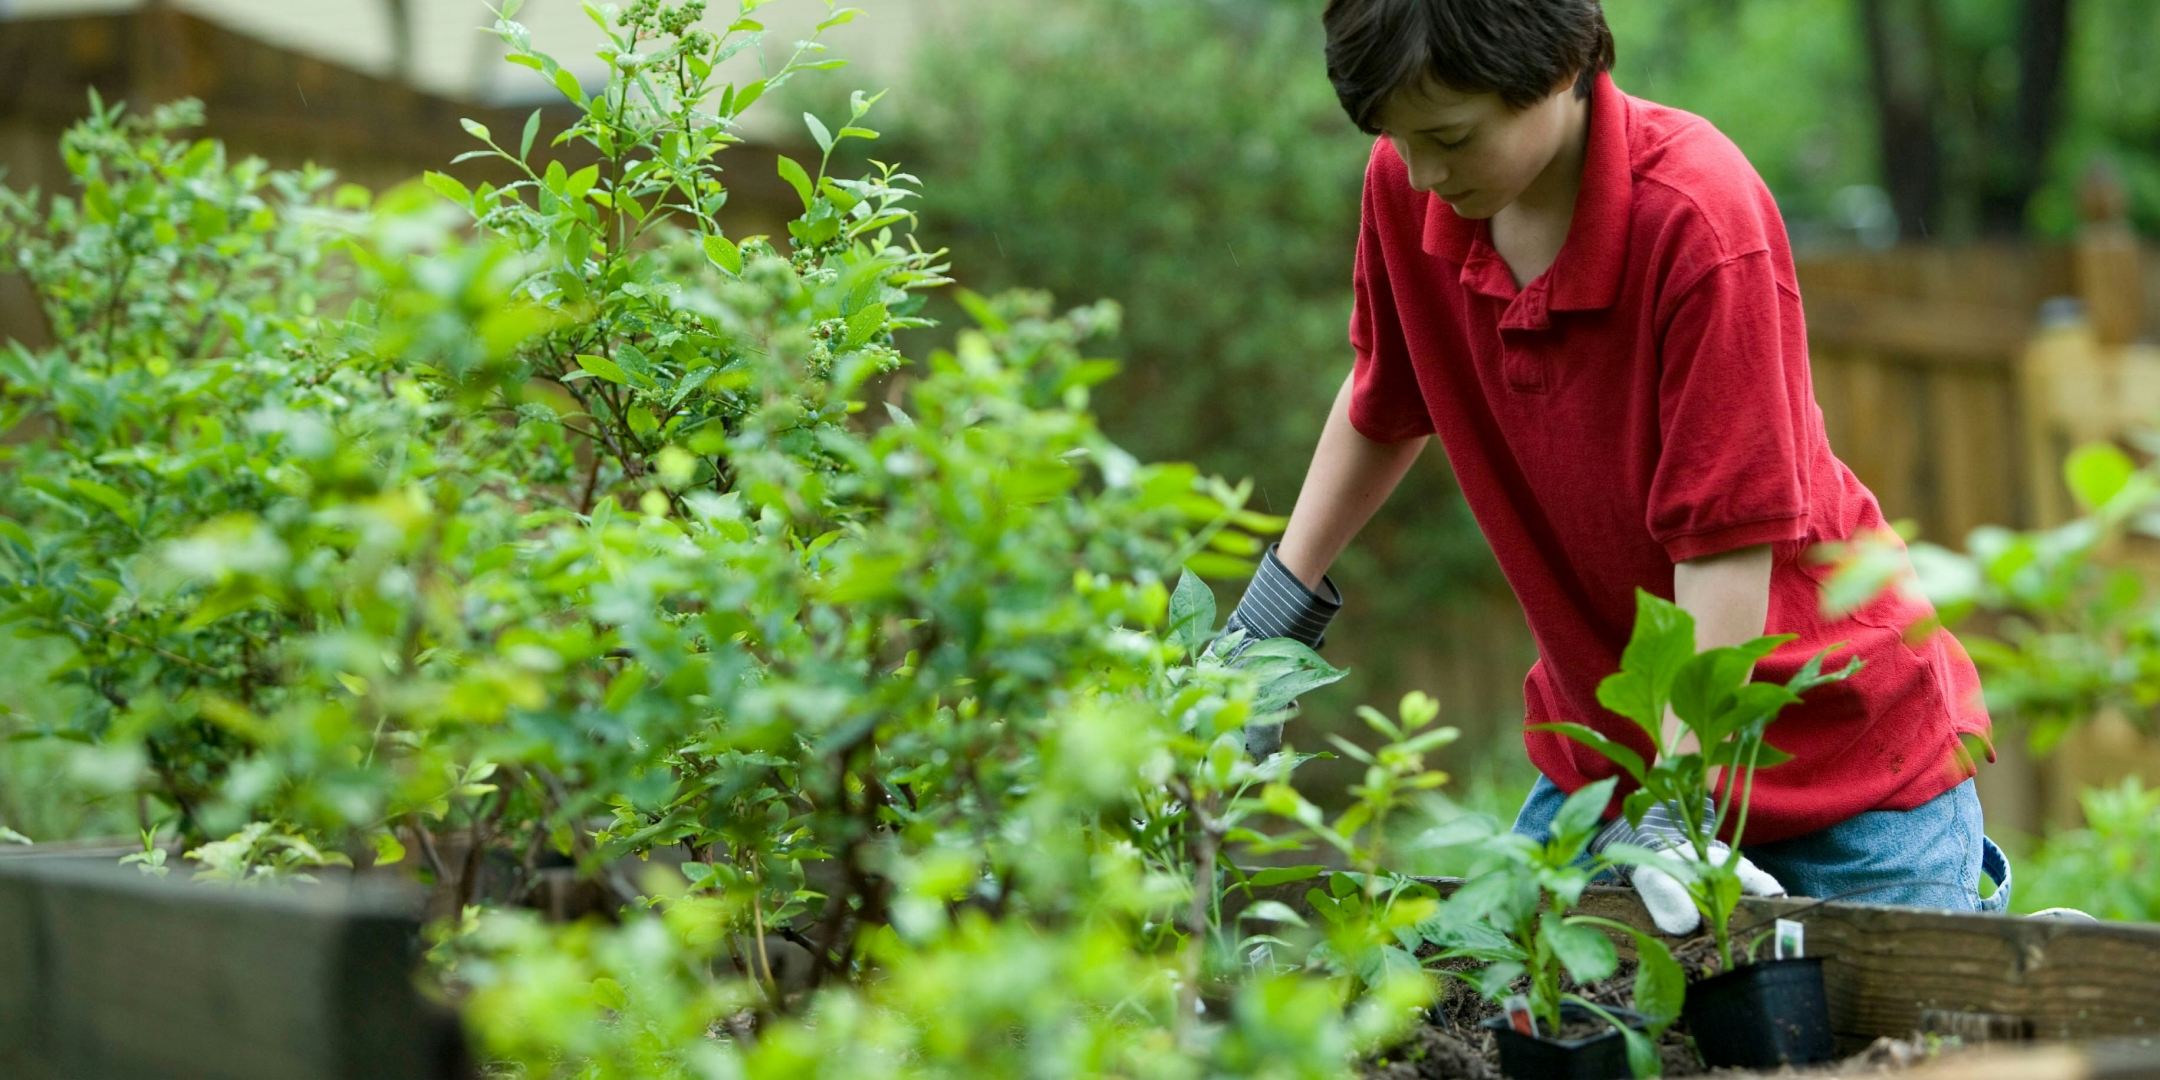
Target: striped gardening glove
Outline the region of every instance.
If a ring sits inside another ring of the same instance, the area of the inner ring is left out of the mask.
[[[1681,879],[1655,866],[1656,860],[1670,859],[1676,863],[1696,861],[1696,853],[1686,834],[1686,825],[1671,803],[1659,803],[1647,809],[1639,826],[1631,826],[1624,816],[1613,819],[1591,840],[1588,849],[1594,855],[1615,844],[1633,845],[1657,853],[1651,862],[1618,869],[1625,879],[1630,877],[1654,923],[1666,935],[1679,936],[1694,932],[1700,925],[1700,914]],[[1735,867],[1744,894],[1764,897],[1787,895],[1783,885],[1742,856]],[[1710,859],[1722,862],[1731,849],[1719,840],[1709,844]],[[1715,819],[1715,801],[1705,798],[1704,820]]]
[[[1325,597],[1306,587],[1279,559],[1276,545],[1270,545],[1239,603],[1227,621],[1223,632],[1242,631],[1244,637],[1219,658],[1234,665],[1241,654],[1255,642],[1275,638],[1289,638],[1316,650],[1324,643],[1326,629],[1342,605],[1341,593],[1325,574],[1320,585]],[[1246,726],[1246,748],[1255,761],[1264,760],[1281,748],[1281,723]]]

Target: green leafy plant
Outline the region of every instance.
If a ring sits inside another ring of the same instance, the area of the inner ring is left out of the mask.
[[[1496,1003],[1511,995],[1518,981],[1528,977],[1524,996],[1543,1032],[1560,1031],[1563,1000],[1599,1011],[1626,1038],[1631,1066],[1637,1076],[1657,1075],[1661,1066],[1654,1040],[1680,1015],[1686,977],[1664,943],[1653,935],[1602,917],[1569,914],[1594,876],[1611,864],[1587,853],[1618,781],[1610,778],[1587,786],[1568,797],[1556,814],[1545,842],[1498,828],[1484,815],[1467,815],[1437,829],[1423,842],[1448,847],[1475,845],[1499,856],[1503,865],[1466,881],[1433,918],[1418,927],[1419,936],[1438,948],[1432,959],[1443,962],[1467,958],[1485,965],[1468,975],[1442,967]],[[1618,956],[1608,931],[1633,936],[1638,964],[1633,987],[1632,1006],[1649,1021],[1646,1032],[1637,1032],[1579,995],[1562,992],[1562,973],[1581,984],[1606,979],[1617,970]]]
[[[2029,912],[2057,906],[2073,907],[2100,918],[2153,922],[2160,921],[2160,789],[2148,789],[2138,777],[2129,777],[2114,787],[2086,789],[2078,795],[2087,822],[2083,828],[2055,831],[2018,865],[2017,888],[2012,900],[2018,910]]]
[[[1963,553],[1922,541],[1906,546],[1893,536],[1862,537],[1823,553],[1833,567],[1824,605],[1835,612],[1858,608],[1891,589],[1908,591],[1931,604],[1941,625],[1956,626],[1975,616],[1986,618],[1985,633],[1960,635],[1981,673],[1990,710],[2022,723],[2034,752],[2047,754],[2072,730],[2103,711],[2113,710],[2147,733],[2154,730],[2154,706],[2160,703],[2160,610],[2146,573],[2127,553],[2129,545],[2160,530],[2160,471],[2150,464],[2141,467],[2119,446],[2099,442],[2078,447],[2065,461],[2064,481],[2084,513],[2063,525],[2031,531],[1984,525],[1967,535]]]
[[[1404,852],[1395,849],[1391,818],[1409,808],[1418,794],[1434,790],[1447,781],[1447,773],[1426,766],[1425,755],[1453,743],[1460,735],[1454,727],[1432,726],[1439,714],[1439,703],[1419,691],[1403,697],[1395,720],[1369,707],[1360,707],[1359,715],[1385,742],[1370,752],[1338,736],[1330,736],[1341,753],[1364,766],[1363,780],[1350,789],[1351,802],[1331,820],[1284,779],[1275,779],[1247,804],[1295,825],[1272,837],[1251,836],[1250,852],[1259,855],[1317,844],[1331,850],[1349,869],[1330,873],[1320,864],[1259,871],[1244,884],[1249,888],[1323,878],[1322,885],[1306,890],[1305,901],[1324,923],[1324,935],[1302,954],[1303,965],[1356,979],[1362,987],[1423,983],[1414,928],[1434,915],[1441,903],[1434,887],[1394,871]],[[1267,902],[1246,908],[1245,916],[1302,924],[1283,904]],[[1267,936],[1239,943],[1242,951],[1254,944],[1283,945],[1282,940]]]
[[[1623,801],[1623,813],[1635,825],[1653,805],[1669,805],[1686,838],[1688,860],[1657,859],[1657,868],[1679,877],[1714,938],[1724,970],[1734,967],[1729,923],[1742,891],[1737,872],[1754,772],[1790,760],[1790,756],[1764,742],[1765,730],[1778,713],[1813,688],[1849,677],[1862,663],[1856,658],[1839,672],[1822,672],[1826,652],[1810,659],[1786,684],[1751,681],[1755,665],[1792,636],[1766,635],[1741,645],[1696,651],[1694,618],[1676,605],[1638,589],[1638,616],[1619,671],[1599,683],[1599,703],[1636,724],[1658,751],[1650,762],[1622,743],[1579,723],[1555,723],[1532,728],[1558,732],[1595,750],[1619,767],[1637,786]],[[1614,861],[1648,862],[1655,854],[1617,844],[1607,853]],[[1663,724],[1669,714],[1677,717],[1684,733],[1668,745]],[[1724,829],[1730,846],[1719,858],[1713,847]],[[1695,746],[1682,749],[1690,735]]]

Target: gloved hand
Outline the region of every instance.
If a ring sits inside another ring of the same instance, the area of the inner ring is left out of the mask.
[[[1321,584],[1325,597],[1306,587],[1279,559],[1276,545],[1270,545],[1237,607],[1226,622],[1224,632],[1243,631],[1243,639],[1217,658],[1234,665],[1242,653],[1255,641],[1288,637],[1316,650],[1324,643],[1326,629],[1342,605],[1341,594],[1331,579],[1324,575]],[[1256,761],[1264,760],[1281,748],[1281,723],[1264,725],[1248,724],[1245,732],[1247,753]]]
[[[1592,840],[1588,848],[1593,855],[1613,844],[1630,844],[1656,852],[1658,858],[1677,862],[1696,862],[1696,852],[1687,837],[1683,821],[1670,803],[1660,803],[1646,811],[1639,826],[1630,826],[1625,817],[1613,819]],[[1681,880],[1651,863],[1621,870],[1632,880],[1655,925],[1668,936],[1691,934],[1700,927],[1701,917]],[[1734,867],[1744,895],[1771,897],[1787,895],[1785,888],[1773,877],[1742,856]],[[1715,841],[1709,846],[1710,858],[1722,863],[1731,849],[1721,841]],[[1715,818],[1715,801],[1705,799],[1704,820]]]

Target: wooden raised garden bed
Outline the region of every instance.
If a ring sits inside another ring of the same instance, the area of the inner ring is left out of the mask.
[[[1954,1036],[1966,1048],[1985,1043],[1986,1051],[1955,1054],[1919,1067],[1907,1075],[1956,1080],[1991,1078],[2160,1080],[2160,924],[2078,921],[1953,913],[1857,903],[1745,899],[1734,918],[1735,931],[1785,918],[1805,923],[1808,955],[1825,957],[1824,975],[1834,1031],[1842,1053],[1859,1053],[1881,1038],[1908,1039],[1918,1035]],[[1654,927],[1633,889],[1593,886],[1584,894],[1579,910],[1647,930]],[[1250,899],[1273,899],[1309,916],[1304,896],[1312,881],[1257,888]],[[1425,879],[1446,896],[1462,883],[1454,879]],[[1623,956],[1632,956],[1631,940],[1614,935]]]
[[[472,1076],[455,1016],[421,998],[412,979],[419,961],[418,896],[366,886],[228,889],[150,878],[101,857],[0,858],[0,1078],[23,1080],[459,1080]]]

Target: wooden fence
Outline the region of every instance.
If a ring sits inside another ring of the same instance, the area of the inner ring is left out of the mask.
[[[2115,437],[2160,420],[2160,351],[2148,345],[2160,307],[2160,274],[2141,274],[2148,257],[2123,226],[2094,226],[2074,247],[1929,247],[1811,258],[1799,264],[1816,388],[1832,447],[1879,498],[1888,517],[1915,521],[1924,538],[1960,549],[1972,528],[1988,524],[2039,527],[2062,522],[2072,506],[2060,478],[2062,457],[2079,441]],[[2037,834],[2046,823],[2075,824],[2077,790],[2137,773],[2160,780],[2160,750],[2117,717],[2101,717],[2044,762],[2032,761],[2014,730],[1998,741],[1999,761],[1981,772],[1980,785],[1992,829]],[[2083,316],[2067,308],[2053,325],[2041,325],[2042,307],[2058,296],[2076,298]]]
[[[2076,297],[2092,312],[2120,303],[2111,296],[2129,289],[2146,312],[2160,312],[2160,302],[2132,267],[2102,283],[2076,270],[2094,261],[2074,248],[1999,247],[1917,248],[1808,259],[1799,265],[1817,393],[1834,450],[1880,498],[1889,517],[1914,519],[1926,538],[1957,547],[1973,527],[1990,523],[2029,527],[2050,523],[2064,511],[2052,472],[2040,472],[2036,449],[2059,455],[2070,437],[2100,437],[2119,424],[2120,403],[2090,399],[2062,372],[2032,370],[2030,355],[2042,306],[2053,297]],[[2149,332],[2147,327],[2105,328],[2099,339]]]

